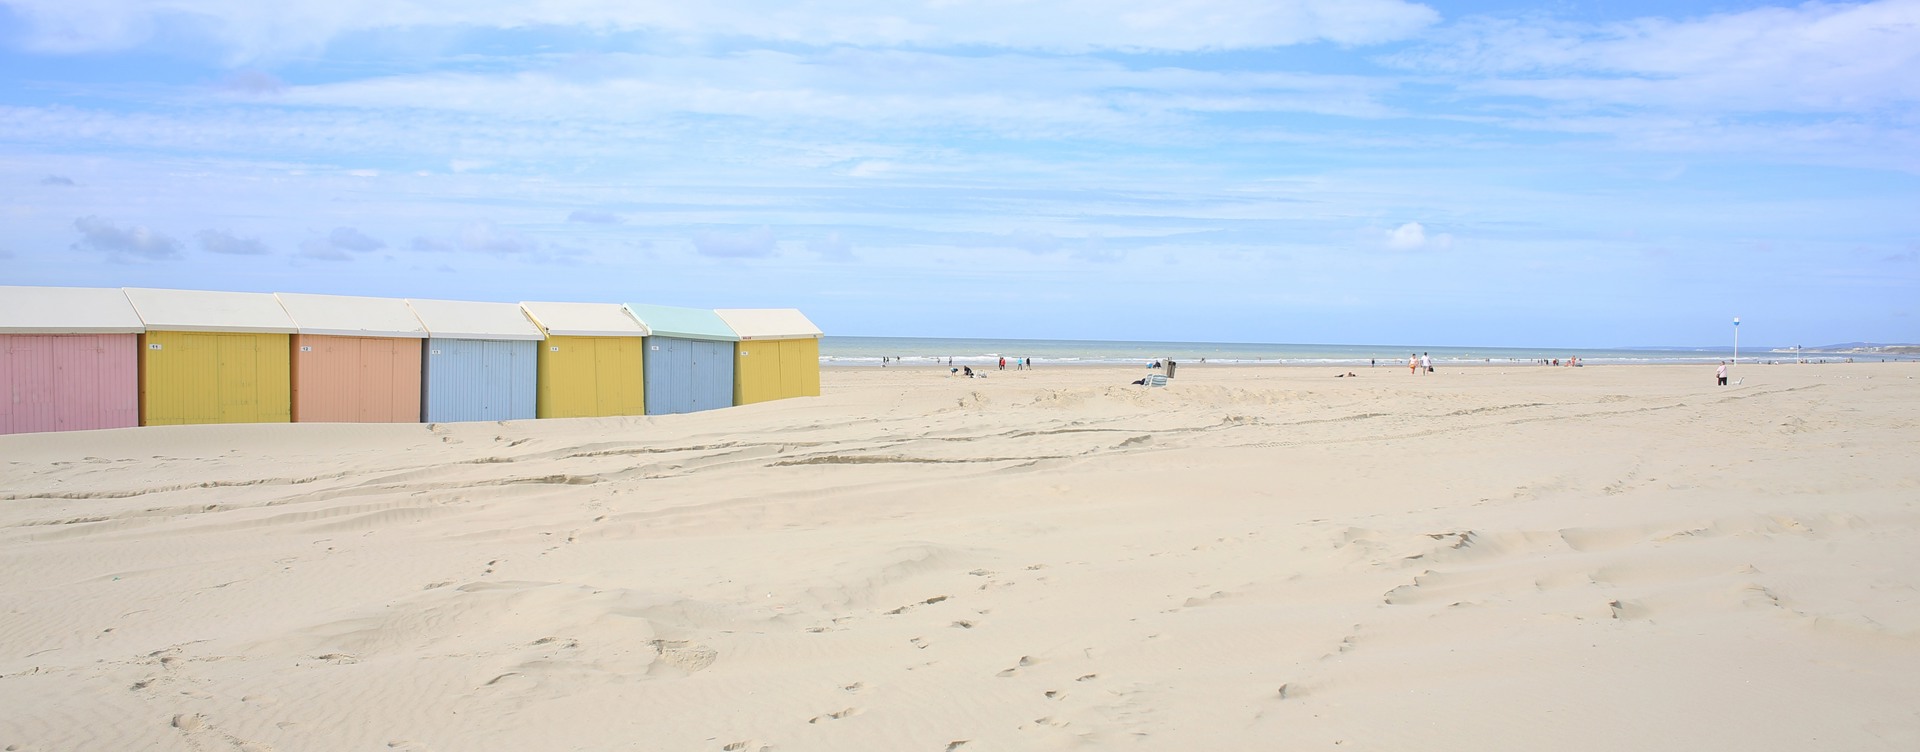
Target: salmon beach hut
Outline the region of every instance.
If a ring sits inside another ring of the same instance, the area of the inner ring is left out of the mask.
[[[739,337],[714,311],[703,309],[629,303],[628,310],[650,333],[645,341],[644,362],[645,384],[645,412],[650,415],[694,412],[734,405],[734,350]]]
[[[425,422],[521,420],[536,418],[537,370],[537,349],[544,336],[518,305],[509,303],[407,299],[406,304],[428,332],[422,366],[420,419]]]
[[[297,329],[273,294],[136,288],[123,290],[147,330],[139,336],[141,425],[290,422],[290,339]]]
[[[138,336],[145,328],[120,288],[22,287],[0,285],[0,434],[133,427],[139,424]]]
[[[291,419],[296,422],[411,423],[421,421],[422,342],[429,334],[403,299],[285,293],[275,295],[298,329],[291,342]]]
[[[539,350],[537,416],[541,418],[593,417],[641,415],[645,412],[643,339],[649,331],[618,304],[596,303],[524,302],[520,305],[548,337]]]
[[[820,394],[819,339],[824,333],[796,309],[721,309],[714,312],[741,338],[736,348],[734,399],[736,405]]]

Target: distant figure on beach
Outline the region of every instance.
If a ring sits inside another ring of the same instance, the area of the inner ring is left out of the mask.
[[[962,366],[964,374],[967,378],[973,378],[975,375],[970,366]]]
[[[1426,353],[1422,353],[1420,359],[1420,364],[1424,373],[1432,373],[1433,369],[1429,355]]]
[[[1370,367],[1377,367],[1377,359],[1370,359]]]
[[[1717,386],[1726,386],[1728,382],[1727,371],[1727,365],[1726,361],[1721,361],[1717,370]]]
[[[1409,362],[1410,374],[1411,375],[1418,373],[1419,363],[1417,354],[1410,354]]]
[[[1336,374],[1336,378],[1353,377],[1357,377],[1357,374],[1350,372],[1345,372],[1347,373]]]
[[[999,358],[998,365],[998,370],[1005,370],[1006,362],[1006,358],[1003,356]]]

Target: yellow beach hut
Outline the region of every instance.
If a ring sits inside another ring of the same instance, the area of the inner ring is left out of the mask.
[[[140,423],[146,425],[290,422],[290,336],[298,329],[273,294],[133,288],[125,288],[124,293],[146,328],[139,342]]]
[[[819,339],[824,333],[797,309],[720,309],[715,312],[740,338],[735,351],[734,403],[738,405],[803,396],[818,396],[820,392]]]
[[[591,417],[642,415],[645,411],[643,338],[651,333],[620,304],[552,302],[522,302],[521,307],[546,336],[537,354],[536,416],[542,418]]]

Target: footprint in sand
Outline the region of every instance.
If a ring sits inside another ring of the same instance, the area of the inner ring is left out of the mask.
[[[1018,659],[1016,666],[1000,671],[995,675],[1001,677],[1010,677],[1018,674],[1020,669],[1034,665],[1038,662],[1038,659],[1028,656],[1023,656]]]
[[[809,724],[816,724],[824,720],[838,720],[858,715],[862,712],[860,709],[850,707],[839,711],[832,712],[812,717],[808,721]]]

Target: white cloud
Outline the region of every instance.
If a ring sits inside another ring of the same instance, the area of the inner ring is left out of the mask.
[[[874,177],[881,176],[893,171],[894,167],[893,163],[881,160],[869,160],[858,163],[847,171],[849,177]]]
[[[943,2],[902,3],[885,0],[820,0],[798,5],[786,2],[641,3],[606,0],[551,0],[537,4],[510,0],[290,0],[262,3],[251,0],[154,0],[137,4],[113,0],[9,0],[12,7],[27,23],[26,43],[33,49],[60,52],[124,49],[147,43],[160,27],[217,42],[236,61],[316,53],[340,35],[366,31],[417,31],[444,28],[521,29],[543,27],[575,27],[605,31],[648,31],[676,36],[749,38],[812,45],[906,46],[977,46],[1058,51],[1115,50],[1214,50],[1253,49],[1322,41],[1344,44],[1369,44],[1406,38],[1439,20],[1436,12],[1424,5],[1397,0],[1129,0],[947,0]]]
[[[461,248],[468,251],[502,255],[517,255],[533,253],[539,249],[539,244],[531,238],[510,229],[500,227],[492,222],[480,222],[469,226],[462,230],[459,240]]]
[[[269,253],[266,244],[257,238],[242,238],[221,230],[207,229],[197,233],[197,238],[204,249],[212,253],[234,255],[259,255]]]
[[[122,261],[134,257],[152,260],[167,260],[180,258],[180,241],[142,226],[122,227],[97,216],[87,216],[75,219],[73,225],[82,238],[71,247],[76,250],[84,250],[105,253],[111,260]]]
[[[1428,235],[1424,226],[1417,222],[1408,222],[1393,230],[1385,231],[1384,240],[1387,247],[1396,250],[1412,250],[1427,249],[1444,250],[1451,247],[1453,239],[1450,234]]]
[[[839,232],[829,232],[826,236],[807,241],[808,250],[827,260],[836,261],[851,261],[856,259],[851,244],[845,240]]]
[[[777,247],[777,242],[770,227],[763,226],[742,232],[709,231],[696,233],[692,242],[697,252],[703,255],[721,258],[759,258],[772,256]]]
[[[386,247],[385,242],[368,236],[354,227],[337,227],[324,237],[309,238],[301,242],[299,255],[307,258],[338,261],[351,259],[351,253],[366,253]]]
[[[416,236],[410,243],[411,249],[418,252],[428,252],[435,253],[450,252],[456,249],[454,244],[444,240],[421,236]]]

